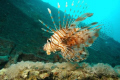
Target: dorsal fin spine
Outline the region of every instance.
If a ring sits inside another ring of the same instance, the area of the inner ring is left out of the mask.
[[[40,21],[45,27],[46,25],[46,29],[47,27],[50,31],[54,32],[55,31],[48,26],[42,21],[39,19],[39,23]]]
[[[65,25],[65,19],[66,15],[65,17],[66,13],[66,9],[68,5],[67,6],[67,2],[66,2],[64,14],[63,21],[63,28]]]
[[[60,16],[60,9],[59,11],[60,6],[58,2],[58,17],[59,25],[59,29],[62,29],[61,25]]]
[[[55,28],[57,29],[55,30],[58,30],[56,26],[55,22],[51,13],[51,10],[48,8],[47,8],[51,18]]]
[[[70,17],[70,19],[68,23],[69,27],[72,20],[73,16],[73,14],[71,19]],[[74,3],[74,0],[71,5],[73,8]],[[70,8],[70,12],[72,9],[72,8]]]
[[[71,19],[70,18],[70,13],[72,9],[70,7],[70,10],[67,18],[66,25],[66,29],[69,28],[69,23]],[[74,4],[74,0],[71,5],[72,7]],[[68,20],[69,20],[69,21],[68,22]]]
[[[75,15],[73,16],[76,17],[77,16],[75,13],[76,11],[78,14],[79,10],[77,11],[73,10],[75,11],[73,12]],[[80,3],[80,0],[79,0],[75,7],[77,8],[79,3]],[[72,18],[74,19],[71,19],[71,22],[72,22],[76,19]],[[70,23],[70,24],[71,24],[72,23]]]
[[[54,33],[50,31],[43,28],[41,28],[42,30],[46,32],[52,33]]]

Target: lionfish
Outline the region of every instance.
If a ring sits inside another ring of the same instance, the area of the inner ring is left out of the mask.
[[[68,14],[68,17],[65,23],[66,12],[66,8],[65,10],[63,19],[63,23],[61,26],[60,16],[60,12],[59,7],[60,9],[60,5],[58,2],[58,16],[59,26],[59,30],[57,27],[55,23],[50,9],[48,7],[48,11],[52,20],[53,23],[56,30],[52,29],[42,21],[40,19],[39,21],[50,30],[43,29],[42,27],[42,31],[43,30],[54,34],[48,39],[46,44],[45,44],[43,49],[44,49],[45,52],[46,50],[47,55],[50,55],[52,51],[53,52],[60,51],[61,54],[65,60],[72,62],[74,61],[77,62],[84,60],[88,57],[89,54],[86,48],[91,46],[95,40],[96,40],[99,35],[99,32],[101,28],[98,26],[102,26],[100,25],[98,25],[94,27],[98,22],[94,22],[89,24],[82,27],[79,27],[79,23],[89,17],[93,16],[93,13],[85,13],[80,16],[75,20],[74,18],[72,22],[72,19],[69,19],[70,14]],[[73,1],[72,3],[72,7],[74,5]],[[66,1],[66,7],[68,6]],[[80,2],[79,0],[78,3]],[[77,5],[76,6],[77,8]],[[70,10],[71,12],[71,9]],[[73,16],[72,17],[73,19]]]

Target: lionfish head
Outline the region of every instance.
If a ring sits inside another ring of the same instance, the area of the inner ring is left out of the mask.
[[[53,50],[51,46],[51,41],[52,43],[51,39],[48,39],[46,44],[44,45],[43,50],[46,51],[47,55],[48,55],[52,54],[50,53],[53,52]]]
[[[43,48],[45,52],[46,50],[47,54],[48,55],[52,54],[50,53],[51,51],[50,43],[52,41],[49,39],[48,39],[46,44],[45,44]]]

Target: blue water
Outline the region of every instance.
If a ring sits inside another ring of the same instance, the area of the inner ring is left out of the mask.
[[[84,0],[85,1],[81,0],[80,1],[81,4],[83,2],[82,6],[83,5],[87,3],[88,7],[88,10],[85,12],[90,12],[94,13],[94,15],[91,20],[94,21],[103,22],[106,28],[107,28],[104,32],[108,34],[110,37],[114,38],[114,40],[115,40],[119,42],[120,42],[120,35],[119,37],[120,31],[120,18],[119,13],[120,15],[120,8],[119,10],[120,6],[120,0]],[[65,10],[65,5],[67,1],[68,4],[68,8],[66,8],[66,9],[68,12],[71,6],[71,2],[72,4],[73,0],[51,0],[53,1],[49,0],[43,0],[43,1],[48,3],[53,6],[57,8],[57,4],[59,1],[60,7],[60,8],[63,12]],[[74,3],[74,5],[76,5],[78,1],[79,0],[75,0]],[[71,8],[75,10],[78,9],[80,8],[73,7]],[[72,15],[72,11],[70,14]]]

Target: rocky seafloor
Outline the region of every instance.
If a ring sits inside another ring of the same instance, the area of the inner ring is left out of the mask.
[[[39,62],[35,62],[25,61],[27,62],[21,61],[16,64],[12,64],[9,68],[4,68],[0,70],[0,78],[3,80],[120,80],[119,75],[120,77],[120,66],[116,66],[113,68],[108,64],[99,63],[95,65],[95,64],[90,65],[90,64],[84,62],[82,63],[76,63],[66,62],[58,63],[60,62],[54,63],[47,63]]]
[[[46,42],[47,38],[49,38],[51,34],[47,33],[40,29],[45,27],[37,20],[40,19],[49,25],[53,25],[51,21],[50,17],[47,11],[48,6],[52,11],[55,22],[58,18],[56,12],[57,14],[57,9],[47,3],[45,3],[40,0],[0,0],[0,52],[0,80],[10,80],[8,79],[15,80],[66,80],[115,80],[119,80],[120,69],[119,64],[120,66],[120,43],[109,37],[106,39],[99,37],[96,41],[94,45],[92,47],[88,48],[89,54],[90,54],[87,60],[83,61],[80,63],[71,63],[67,62],[58,54],[53,54],[49,56],[47,56],[45,52],[43,50],[43,46]],[[60,12],[62,16],[64,14],[61,10]],[[26,61],[28,62],[23,62]]]

